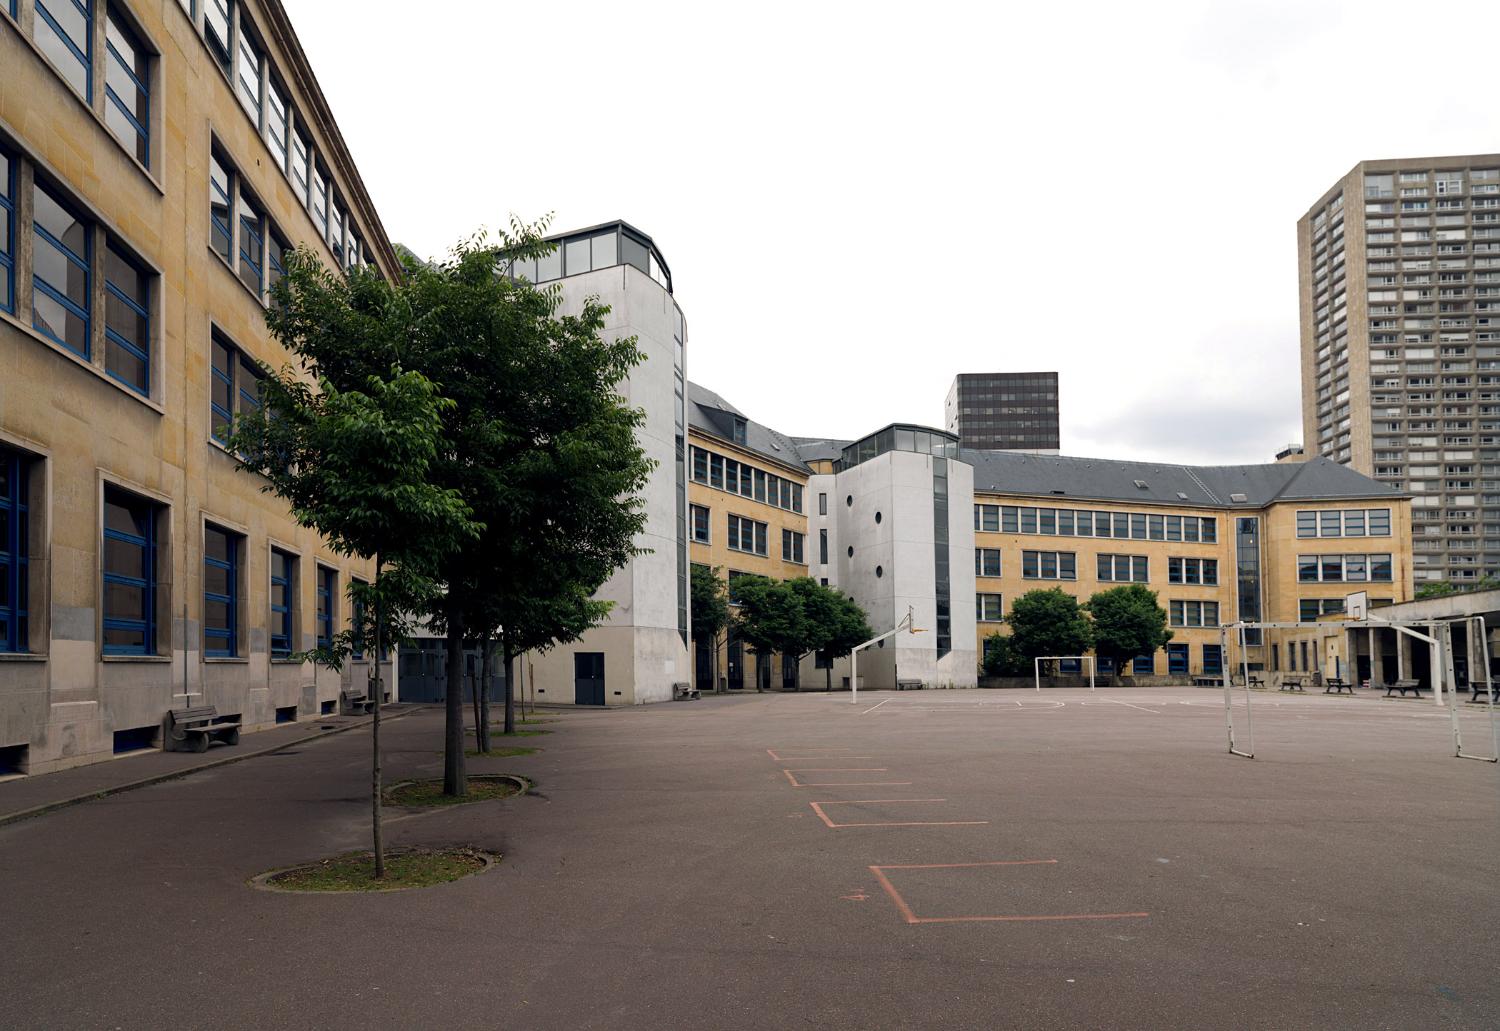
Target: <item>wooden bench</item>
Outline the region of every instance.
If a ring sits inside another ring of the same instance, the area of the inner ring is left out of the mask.
[[[924,688],[924,682],[918,679],[897,679],[897,690],[920,690]]]
[[[374,702],[367,694],[356,694],[340,691],[340,710],[343,715],[366,715],[372,713]]]
[[[167,750],[204,752],[214,740],[229,745],[238,745],[241,723],[237,720],[219,720],[216,708],[212,705],[170,711],[167,737]]]
[[[1284,678],[1281,684],[1279,690],[1284,691],[1292,691],[1305,692],[1302,678],[1297,677]]]
[[[1408,690],[1416,697],[1421,698],[1419,682],[1412,679],[1402,679],[1393,682],[1387,686],[1386,698],[1390,698],[1392,692],[1398,692],[1404,698]]]
[[[1489,704],[1489,683],[1482,681],[1472,681],[1469,686],[1471,697],[1469,701],[1472,703]],[[1500,701],[1500,687],[1496,687],[1496,698]]]
[[[1328,678],[1325,682],[1325,694],[1330,693],[1341,693],[1346,690],[1353,696],[1353,686],[1340,678]]]
[[[675,682],[673,685],[673,700],[694,700],[700,698],[700,691],[690,683],[686,682]]]

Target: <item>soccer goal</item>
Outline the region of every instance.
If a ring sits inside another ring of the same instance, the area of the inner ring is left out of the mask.
[[[1036,657],[1034,661],[1034,675],[1036,690],[1041,692],[1041,664],[1046,661],[1058,661],[1077,660],[1088,665],[1089,686],[1091,690],[1095,690],[1096,663],[1094,656],[1086,655],[1076,655],[1072,656],[1044,656]],[[1080,673],[1084,667],[1080,665]]]

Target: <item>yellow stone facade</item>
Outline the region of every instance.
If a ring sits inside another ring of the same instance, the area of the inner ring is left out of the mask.
[[[258,478],[242,472],[213,436],[211,339],[215,333],[250,359],[278,368],[288,359],[264,328],[264,295],[215,250],[210,218],[210,155],[234,175],[231,257],[248,248],[268,270],[268,239],[313,246],[335,267],[356,256],[394,277],[396,259],[278,0],[241,0],[231,5],[229,54],[238,54],[242,37],[259,56],[255,104],[236,96],[235,75],[245,67],[220,68],[205,39],[203,3],[191,17],[179,0],[91,0],[91,73],[81,90],[31,0],[19,0],[16,18],[0,3],[0,149],[11,166],[13,301],[0,317],[0,445],[26,468],[29,518],[26,644],[0,656],[0,750],[11,772],[46,772],[159,742],[168,709],[207,704],[240,716],[247,730],[331,711],[345,685],[365,683],[367,664],[356,663],[341,675],[270,655],[271,548],[293,555],[292,649],[312,647],[317,630],[320,566],[338,577],[331,616],[336,631],[348,623],[343,590],[351,577],[370,577],[371,563],[334,555],[316,535],[300,528]],[[105,654],[104,495],[120,489],[151,506],[156,545],[151,636],[142,654]],[[87,242],[90,355],[75,354],[39,328],[37,275],[52,256],[34,228],[39,187],[69,208]],[[105,262],[113,247],[141,267],[147,284],[149,385],[144,393],[110,376]],[[236,655],[204,658],[204,534],[209,523],[238,535]],[[106,11],[119,20],[140,50],[149,93],[148,145],[132,149],[111,129],[122,124],[106,93]],[[308,177],[329,190],[318,227],[318,204],[296,197],[290,158],[279,158],[270,131],[276,99],[289,107],[288,128],[308,146]]]

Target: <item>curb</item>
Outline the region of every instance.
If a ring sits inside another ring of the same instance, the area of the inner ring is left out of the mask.
[[[0,815],[0,828],[79,804],[185,777],[207,770],[219,768],[277,752],[298,745],[318,741],[370,726],[374,720],[367,719],[359,722],[295,739],[254,751],[233,755],[198,765],[151,776],[123,784],[102,788],[76,796]],[[405,717],[421,710],[413,708],[388,715],[382,712],[382,723]]]

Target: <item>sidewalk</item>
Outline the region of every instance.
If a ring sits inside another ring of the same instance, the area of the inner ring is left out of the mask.
[[[330,715],[245,734],[237,746],[213,745],[204,753],[146,750],[58,772],[0,782],[0,826],[36,816],[55,809],[184,776],[200,770],[231,764],[298,744],[366,727],[373,721],[370,717]],[[383,707],[383,722],[422,710],[421,706],[397,703]]]

